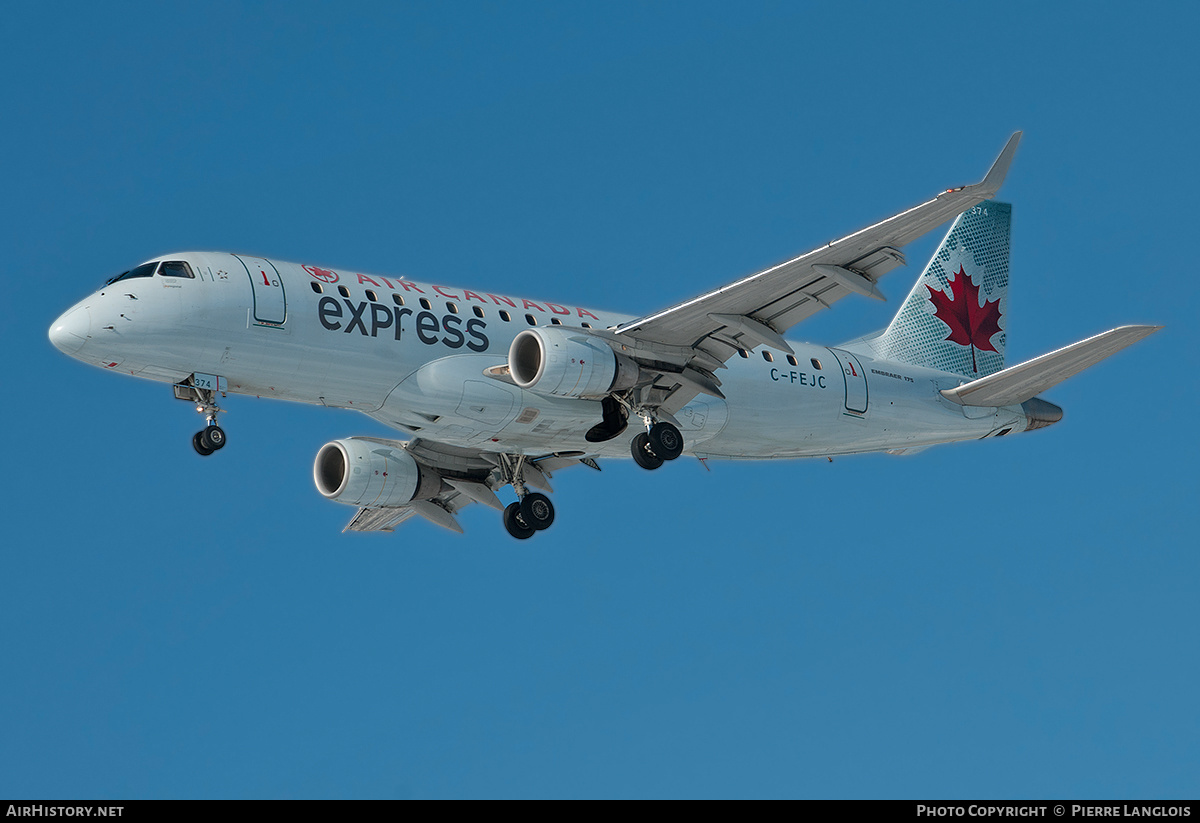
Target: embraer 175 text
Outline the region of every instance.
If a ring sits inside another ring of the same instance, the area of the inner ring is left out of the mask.
[[[52,343],[67,355],[103,368],[172,384],[176,397],[195,403],[208,425],[192,438],[195,451],[207,456],[226,445],[216,403],[230,392],[359,410],[412,438],[406,441],[355,436],[325,444],[315,456],[314,481],[324,497],[359,508],[347,529],[388,531],[415,514],[458,532],[457,510],[474,501],[501,510],[508,533],[522,540],[551,525],[555,511],[547,495],[551,473],[577,463],[598,469],[597,458],[629,455],[648,470],[688,452],[702,458],[810,457],[881,451],[902,454],[940,443],[1002,436],[1053,424],[1063,412],[1036,395],[1159,329],[1154,326],[1123,326],[1015,366],[1005,366],[1011,206],[993,201],[1021,139],[1016,133],[981,183],[945,191],[928,202],[805,254],[664,310],[637,317],[487,292],[225,253],[188,252],[158,257],[118,276],[58,318],[48,332]],[[954,224],[887,329],[833,348],[786,341],[782,333],[850,294],[881,300],[878,279],[905,262],[900,248],[954,217]],[[510,485],[519,499],[505,507],[495,493]]]

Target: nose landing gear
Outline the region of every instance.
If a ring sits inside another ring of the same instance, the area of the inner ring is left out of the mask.
[[[173,386],[176,398],[196,403],[195,410],[206,417],[206,427],[192,436],[192,444],[195,451],[202,456],[208,456],[224,447],[227,441],[225,432],[217,423],[217,415],[222,411],[216,404],[217,390],[224,391],[223,378],[207,375],[191,375],[187,381]]]
[[[210,419],[210,424],[201,431],[193,435],[192,444],[196,452],[202,456],[208,456],[225,446],[226,438],[223,429],[215,424],[215,413]]]

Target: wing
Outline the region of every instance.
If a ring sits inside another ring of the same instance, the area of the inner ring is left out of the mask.
[[[562,456],[551,454],[515,461],[507,455],[481,450],[461,448],[422,439],[407,441],[378,440],[378,442],[397,448],[403,448],[422,466],[435,472],[441,479],[441,490],[431,498],[413,501],[398,507],[361,507],[343,531],[393,531],[396,527],[414,516],[420,516],[442,527],[462,534],[463,530],[456,517],[458,511],[475,501],[500,511],[505,508],[494,491],[510,482],[517,473],[526,485],[547,492],[552,491],[549,481],[552,472],[578,463],[599,470],[599,466],[588,455]]]
[[[611,329],[641,362],[651,359],[656,351],[666,367],[653,388],[659,390],[658,404],[667,411],[676,410],[701,391],[720,396],[719,383],[713,373],[738,351],[767,345],[792,354],[781,333],[851,293],[883,299],[875,283],[880,276],[905,262],[900,248],[977,204],[994,197],[1003,182],[1023,133],[1015,132],[981,183],[948,190],[920,205],[812,251],[695,298]]]

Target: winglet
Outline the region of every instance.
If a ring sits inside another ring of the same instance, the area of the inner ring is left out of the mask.
[[[982,193],[986,194],[988,200],[997,193],[1003,183],[1013,159],[1022,136],[1023,132],[1017,131],[1010,138],[983,180],[979,185]]]

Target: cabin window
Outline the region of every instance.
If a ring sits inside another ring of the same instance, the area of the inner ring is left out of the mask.
[[[485,314],[482,308],[478,306],[474,306],[472,308],[475,316],[481,318],[485,317]]]
[[[557,318],[552,318],[551,320],[551,324],[554,325],[562,325],[561,321]]]
[[[163,276],[174,277],[181,277],[194,279],[194,275],[188,263],[184,261],[167,261],[162,263],[159,274]]]
[[[376,292],[367,289],[365,293],[369,301],[373,303],[378,302]]]
[[[310,281],[310,287],[315,293],[319,294],[323,293],[323,290],[321,284],[315,281]]]
[[[537,325],[536,318],[531,314],[526,314],[525,317],[529,325],[533,326]]]
[[[499,315],[504,322],[510,322],[511,318],[510,314],[504,310],[500,310]]]
[[[425,298],[420,298],[419,302],[422,308],[426,310],[431,310],[431,305],[429,300]]]
[[[812,366],[817,370],[821,370],[822,368],[820,361],[816,358],[811,358],[810,362],[811,362]]]
[[[453,314],[458,314],[459,312],[457,305],[451,302],[447,302],[446,307],[449,312]]]
[[[345,298],[349,298],[350,296],[348,288],[344,286],[339,286],[338,291],[341,296]]]
[[[748,354],[746,350],[739,349],[738,352],[739,356],[744,359],[748,358]]]
[[[773,356],[770,351],[764,350],[762,352],[763,359],[767,362],[773,362]]]
[[[786,357],[788,364],[794,367],[798,366],[798,362],[796,358],[792,355],[787,355]]]
[[[393,293],[392,297],[395,305],[400,306],[404,306],[404,300],[403,296],[399,294]]]
[[[583,328],[587,328],[590,329],[592,328],[591,324],[587,323],[588,322],[584,322],[581,324]]]

